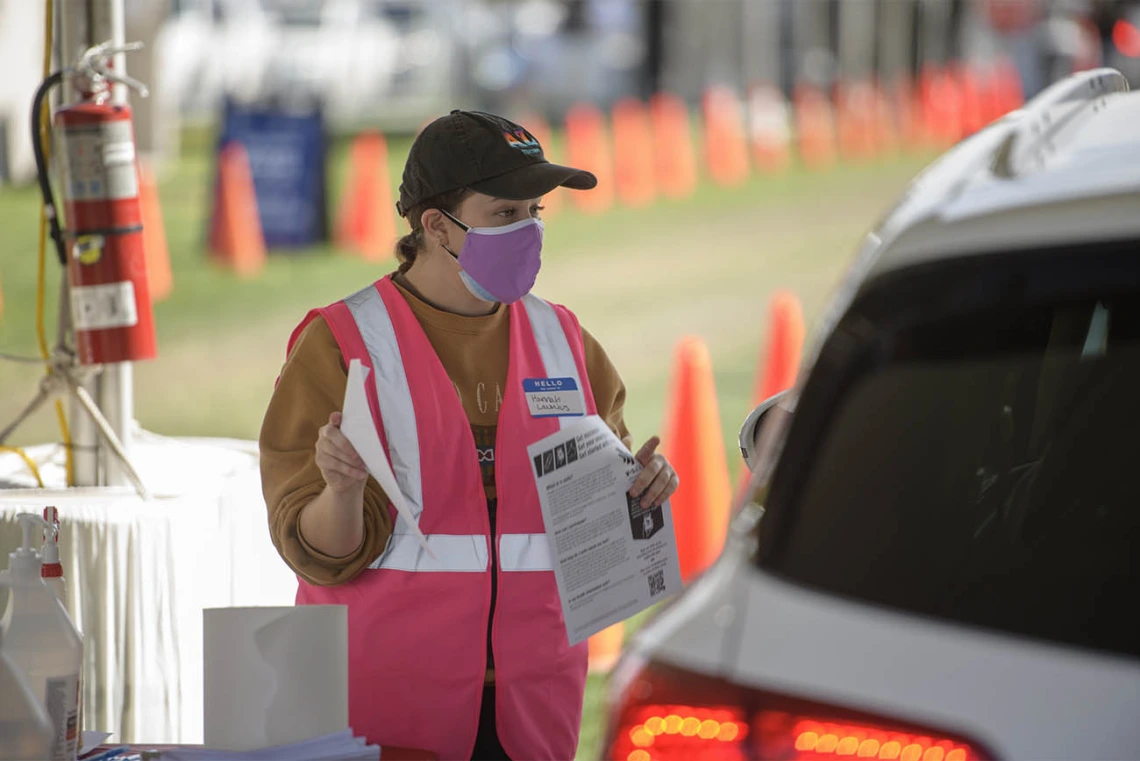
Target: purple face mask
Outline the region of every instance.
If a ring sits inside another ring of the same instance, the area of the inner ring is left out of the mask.
[[[449,251],[457,259],[461,269],[460,276],[469,291],[478,298],[491,302],[514,303],[529,293],[534,284],[541,266],[541,251],[544,227],[541,219],[531,218],[500,227],[469,227],[444,210],[445,215],[466,231],[466,238],[459,254]]]

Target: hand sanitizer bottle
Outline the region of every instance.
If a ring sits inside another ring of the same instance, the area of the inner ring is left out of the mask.
[[[8,605],[0,624],[4,631],[5,654],[23,675],[33,693],[44,707],[51,721],[53,736],[51,751],[46,757],[49,761],[76,761],[79,734],[78,717],[79,679],[82,663],[82,639],[63,606],[41,577],[41,557],[32,547],[32,537],[46,526],[44,520],[32,512],[17,515],[23,529],[23,545],[9,555],[9,565],[5,580],[10,589]]]
[[[53,738],[52,726],[48,715],[27,684],[23,675],[4,653],[3,630],[0,627],[0,761],[28,761],[50,757]],[[0,578],[0,588],[6,588],[10,586],[6,579]]]

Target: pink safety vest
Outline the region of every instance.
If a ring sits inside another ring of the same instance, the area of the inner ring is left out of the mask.
[[[297,604],[346,604],[349,618],[349,713],[352,729],[377,744],[431,750],[444,759],[468,759],[473,751],[486,669],[492,562],[497,564],[497,595],[491,633],[499,740],[512,759],[572,759],[577,748],[587,667],[587,644],[569,646],[527,446],[579,418],[532,418],[523,393],[524,378],[573,378],[583,395],[587,414],[597,413],[586,370],[580,326],[571,311],[530,295],[510,306],[509,370],[498,420],[496,451],[497,523],[493,538],[473,434],[455,388],[405,299],[387,277],[341,301],[310,313],[294,332],[289,346],[318,312],[327,321],[347,362],[355,358],[371,369],[367,386],[371,411],[401,489],[438,559],[432,561],[392,510],[394,532],[382,554],[354,580],[339,586],[315,586],[299,580]]]

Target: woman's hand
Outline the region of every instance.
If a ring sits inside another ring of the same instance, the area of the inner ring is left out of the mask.
[[[653,435],[641,448],[635,456],[636,460],[643,466],[642,472],[638,475],[629,491],[631,496],[640,498],[642,507],[654,507],[663,504],[679,487],[679,477],[663,455],[655,452],[660,443],[660,438]]]
[[[352,445],[340,430],[342,419],[342,412],[334,412],[330,414],[328,423],[320,428],[315,450],[315,461],[321,472],[329,489],[334,492],[342,493],[363,487],[369,475],[364,463]]]

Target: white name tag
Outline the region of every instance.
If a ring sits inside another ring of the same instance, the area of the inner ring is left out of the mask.
[[[574,378],[549,378],[547,379],[523,379],[523,389],[531,416],[537,418],[579,416],[585,416],[584,398]]]

